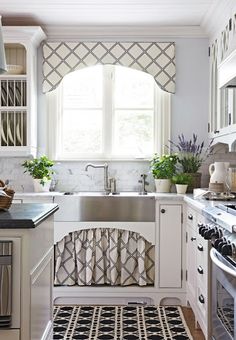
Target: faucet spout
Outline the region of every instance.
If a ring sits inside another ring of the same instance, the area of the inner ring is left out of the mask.
[[[88,170],[89,167],[96,168],[103,168],[104,170],[104,189],[106,193],[110,193],[111,189],[110,184],[109,186],[108,173],[108,165],[107,163],[101,164],[97,164],[87,163],[85,167],[85,171],[89,171]]]

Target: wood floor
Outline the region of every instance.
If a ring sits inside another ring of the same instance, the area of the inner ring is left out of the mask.
[[[182,307],[182,310],[187,324],[189,328],[191,333],[194,340],[205,340],[205,338],[201,330],[202,329],[196,329],[195,326],[195,320],[194,315],[191,309],[191,308],[186,307]]]

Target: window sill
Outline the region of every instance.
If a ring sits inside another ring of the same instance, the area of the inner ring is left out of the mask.
[[[86,162],[90,161],[101,162],[138,162],[150,162],[150,159],[152,158],[80,158],[82,159],[74,158],[69,159],[65,158],[59,158],[53,161],[58,162]]]

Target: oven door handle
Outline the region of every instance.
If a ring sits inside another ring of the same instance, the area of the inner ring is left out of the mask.
[[[217,256],[216,251],[213,247],[210,252],[210,255],[211,259],[215,265],[221,269],[225,272],[234,277],[236,277],[236,271],[230,268],[220,261]]]

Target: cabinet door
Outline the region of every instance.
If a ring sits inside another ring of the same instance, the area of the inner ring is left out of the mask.
[[[0,330],[0,339],[5,340],[19,340],[20,338],[20,331],[16,329],[13,329],[9,330]]]
[[[196,241],[197,243],[196,236],[196,232],[188,223],[187,226],[187,250],[186,254],[187,262],[187,299],[190,303],[192,307],[196,297],[196,282],[197,274],[196,253]]]
[[[182,212],[182,205],[159,205],[160,220],[159,241],[159,284],[160,288],[181,288],[182,284],[182,279],[181,275],[182,269],[182,220],[181,216]]]

